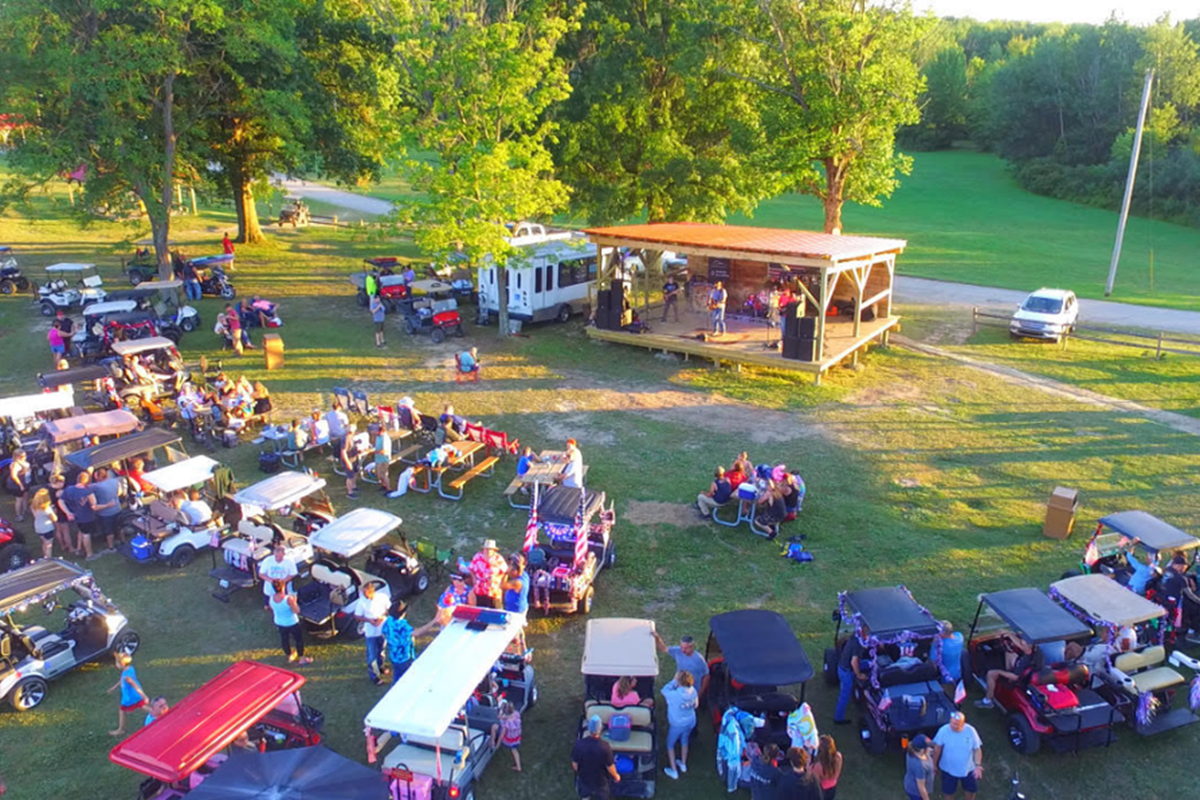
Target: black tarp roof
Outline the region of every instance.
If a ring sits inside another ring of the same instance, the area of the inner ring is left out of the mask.
[[[904,588],[897,586],[867,589],[844,593],[845,600],[860,616],[873,635],[884,636],[894,635],[906,631],[931,637],[938,634],[939,624],[927,611],[923,611]]]
[[[604,500],[604,493],[602,492],[556,485],[551,487],[539,487],[538,496],[538,514],[541,521],[559,524],[572,524],[580,505],[580,493],[587,490],[587,498],[585,504],[584,521],[586,522]]]
[[[729,612],[710,618],[710,630],[720,648],[732,678],[741,683],[759,686],[781,686],[806,682],[814,676],[814,670],[802,646],[784,617],[773,611],[749,609]]]
[[[81,470],[100,466],[106,466],[115,462],[145,453],[159,447],[180,443],[180,437],[173,432],[160,428],[151,428],[142,432],[133,434],[66,455],[66,462]]]
[[[985,594],[981,599],[1015,631],[1031,644],[1073,639],[1092,635],[1092,629],[1072,615],[1039,590],[1031,588],[1020,588]]]
[[[23,568],[0,575],[0,614],[5,614],[27,603],[29,600],[61,586],[68,586],[80,579],[89,577],[90,573],[79,566],[57,559],[41,559]]]
[[[63,385],[78,383],[111,377],[112,373],[108,367],[100,364],[92,364],[51,372],[42,373],[38,375],[39,384],[44,388],[53,389]]]
[[[1100,523],[1115,531],[1131,538],[1138,537],[1146,549],[1158,552],[1177,549],[1190,549],[1200,545],[1200,540],[1144,511],[1135,510],[1115,513],[1101,518]]]

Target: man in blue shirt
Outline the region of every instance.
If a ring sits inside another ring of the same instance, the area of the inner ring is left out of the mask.
[[[953,625],[948,621],[942,621],[940,625],[941,651],[943,665],[950,678],[950,683],[957,684],[962,677],[961,670],[961,663],[964,643],[963,636],[960,632],[954,631]]]
[[[530,577],[526,571],[526,557],[524,553],[516,553],[509,557],[510,571],[504,583],[504,609],[510,612],[526,614],[529,606]]]
[[[676,672],[687,671],[699,682],[699,697],[703,704],[709,680],[709,668],[703,656],[696,652],[695,642],[692,636],[681,636],[680,645],[668,647],[656,629],[653,633],[659,651],[672,656],[676,664]]]
[[[436,618],[425,625],[414,630],[406,618],[408,607],[402,600],[397,600],[391,607],[388,615],[381,627],[383,637],[386,643],[387,654],[392,666],[392,683],[396,683],[411,666],[415,658],[415,647],[414,640],[428,632],[436,623]]]
[[[1156,561],[1147,554],[1145,562],[1140,561],[1135,554],[1133,549],[1141,540],[1135,537],[1126,546],[1126,560],[1132,572],[1128,585],[1129,589],[1144,597],[1148,583],[1156,577],[1157,567]]]

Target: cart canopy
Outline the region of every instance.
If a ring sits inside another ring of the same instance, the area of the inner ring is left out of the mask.
[[[168,290],[177,290],[183,286],[182,280],[155,280],[151,281],[142,281],[135,289],[150,292]]]
[[[142,423],[131,413],[125,409],[87,414],[48,421],[43,424],[43,431],[53,444],[57,445],[78,440],[86,436],[115,436],[127,434],[137,430]]]
[[[605,493],[601,491],[589,490],[558,485],[541,488],[537,496],[539,519],[544,522],[565,525],[573,524],[576,515],[579,510],[581,493],[586,493],[583,518],[586,523],[600,508],[605,500]]]
[[[93,303],[85,307],[82,311],[84,317],[95,317],[118,313],[124,313],[136,309],[137,305],[136,301],[132,299],[110,299],[103,302]]]
[[[0,418],[11,419],[19,419],[31,417],[44,412],[66,410],[74,407],[74,391],[70,390],[58,392],[46,392],[28,395],[16,396],[0,399]],[[104,375],[108,375],[108,371],[101,368]],[[62,373],[48,373],[48,375],[56,375]]]
[[[1019,588],[981,595],[981,602],[989,607],[1016,632],[1031,644],[1036,644],[1087,637],[1092,635],[1092,630],[1078,619],[1053,602],[1041,591],[1031,588]]]
[[[230,254],[219,254],[195,258],[188,262],[194,267],[198,267],[205,268],[217,266],[225,266],[234,262],[234,255]]]
[[[310,536],[309,540],[313,547],[346,558],[351,558],[382,539],[402,524],[402,518],[387,512],[369,508],[358,508],[336,519]]]
[[[390,796],[387,777],[380,771],[355,762],[318,745],[312,747],[256,752],[235,752],[196,789],[188,793],[187,800],[268,800],[379,800]]]
[[[0,575],[0,615],[5,615],[21,608],[31,602],[38,602],[49,594],[91,581],[92,573],[74,564],[55,558],[38,560],[22,568]]]
[[[1139,538],[1142,544],[1147,550],[1158,552],[1180,549],[1193,549],[1200,546],[1200,540],[1144,511],[1135,510],[1111,514],[1099,519],[1102,525],[1130,538]]]
[[[175,347],[175,343],[166,337],[156,336],[132,340],[114,342],[111,347],[114,353],[123,357],[134,355],[149,351]]]
[[[232,665],[173,706],[167,714],[149,726],[142,727],[111,750],[110,761],[161,781],[172,782],[185,778],[228,745],[243,731],[260,720],[286,698],[300,689],[306,683],[303,676],[283,669],[251,661],[242,661]]]
[[[408,670],[365,717],[366,726],[403,735],[416,735],[436,739],[442,736],[511,642],[525,625],[525,615],[473,607],[458,607],[450,623],[420,655]]]
[[[1166,612],[1164,608],[1127,588],[1105,575],[1093,574],[1076,576],[1058,581],[1051,585],[1051,592],[1095,619],[1124,626],[1131,626],[1164,616]]]
[[[905,632],[909,632],[926,637],[933,637],[939,633],[939,624],[930,613],[917,604],[904,586],[865,589],[841,594],[847,604],[854,609],[873,636],[892,636]]]
[[[720,648],[732,678],[741,683],[762,686],[780,686],[805,682],[813,677],[814,670],[802,646],[783,616],[773,611],[748,609],[721,614],[710,618],[711,633]]]
[[[581,670],[582,674],[609,677],[631,676],[636,677],[656,677],[658,673],[658,653],[653,635],[655,628],[654,621],[631,618],[607,618],[603,619],[590,619],[587,624]]]
[[[48,390],[79,383],[87,383],[112,377],[112,372],[109,367],[102,364],[91,364],[52,372],[40,373],[38,377],[39,385]]]
[[[46,266],[45,271],[52,274],[59,273],[78,273],[95,269],[95,264],[87,263],[64,262]]]
[[[414,281],[409,287],[413,293],[429,294],[433,295],[453,292],[453,286],[449,283],[437,280],[427,279]]]
[[[204,483],[211,479],[214,471],[221,464],[207,456],[197,456],[144,474],[142,480],[154,486],[163,494]]]
[[[311,494],[323,489],[326,484],[325,480],[311,474],[293,471],[279,473],[246,488],[234,494],[232,499],[239,504],[253,506],[266,511],[274,511],[294,504]]]
[[[64,459],[74,467],[81,470],[104,466],[152,451],[158,448],[179,444],[181,440],[178,435],[165,429],[154,427],[138,433],[126,436],[69,454]]]

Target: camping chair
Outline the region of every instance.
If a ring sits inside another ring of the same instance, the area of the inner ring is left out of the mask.
[[[418,559],[429,574],[436,580],[440,580],[449,573],[454,562],[454,548],[438,548],[434,542],[428,540],[418,539],[414,545]]]
[[[519,441],[515,440],[509,441],[506,433],[485,429],[483,433],[483,440],[489,453],[499,456],[503,456],[509,454],[516,454],[519,450]]]
[[[366,392],[359,390],[352,391],[352,401],[351,408],[361,415],[366,416],[370,416],[370,409]]]
[[[354,407],[352,403],[349,390],[341,387],[333,387],[332,393],[335,400],[338,401],[342,408],[349,413]]]
[[[460,383],[465,380],[470,380],[477,383],[480,379],[480,370],[478,364],[468,372],[463,370],[461,358],[461,353],[455,353],[454,364],[455,379],[456,383]]]
[[[473,423],[467,422],[465,432],[466,439],[473,442],[483,442],[485,429],[482,423]]]

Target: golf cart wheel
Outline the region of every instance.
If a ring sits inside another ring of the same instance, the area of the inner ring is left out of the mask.
[[[526,710],[532,709],[537,703],[539,699],[539,691],[536,681],[532,686],[528,697]]]
[[[169,560],[170,566],[177,569],[185,567],[194,561],[196,550],[192,545],[186,544],[182,544],[171,553]]]
[[[178,347],[182,337],[180,329],[172,327],[162,331],[162,335]]]
[[[357,299],[358,305],[365,308],[369,305],[369,301],[365,290],[358,290],[356,297]]]
[[[870,715],[866,715],[860,729],[860,738],[864,748],[870,755],[880,755],[885,752],[887,744],[886,736],[875,721]]]
[[[581,612],[585,615],[591,614],[594,602],[594,587],[589,586],[581,600],[579,605]]]
[[[20,681],[9,695],[9,700],[14,709],[19,712],[25,712],[33,709],[42,703],[48,691],[48,685],[46,680],[37,676],[29,676]]]
[[[1041,737],[1039,733],[1033,729],[1031,724],[1025,716],[1019,713],[1015,713],[1009,716],[1008,725],[1008,737],[1010,744],[1015,751],[1023,755],[1032,755],[1040,749]]]
[[[440,344],[445,341],[446,336],[445,331],[440,328],[434,328],[431,332],[431,341],[435,344]]]
[[[137,651],[140,646],[140,637],[138,633],[131,629],[125,629],[115,640],[112,647],[113,653],[121,653],[132,656]]]
[[[459,800],[475,800],[475,783],[473,782],[460,791]]]
[[[31,282],[27,278],[22,276],[16,279],[15,284],[18,291],[24,292],[30,290],[31,286]]]
[[[564,324],[570,321],[571,314],[571,309],[569,304],[564,304],[560,309],[557,316],[557,322]]]
[[[406,317],[404,321],[404,328],[406,333],[410,335],[415,335],[416,331],[416,327],[412,320]]]
[[[610,542],[605,559],[605,567],[610,569],[614,567],[616,562],[616,549],[615,542]]]
[[[131,270],[128,277],[131,285],[136,286],[143,282],[145,277],[140,270]]]
[[[363,638],[365,634],[365,625],[363,621],[356,619],[344,629],[343,634],[346,639],[353,640],[357,640]]]
[[[227,300],[233,299],[236,295],[236,290],[232,285],[227,284],[222,287],[220,294],[221,298]]]
[[[0,280],[0,295],[12,295],[16,289],[14,285],[10,280],[4,279],[6,280]]]
[[[55,316],[56,310],[56,306],[50,302],[43,302],[40,306],[40,311],[43,317],[51,317]]]
[[[198,320],[194,317],[187,317],[180,321],[180,327],[183,332],[188,333],[194,332],[198,326]]]
[[[462,325],[460,324],[455,327],[455,336],[462,339],[465,335],[465,331]]]
[[[826,648],[824,652],[822,670],[824,681],[827,686],[839,686],[838,665],[839,656],[836,648]]]
[[[28,550],[24,545],[16,543],[11,543],[0,549],[0,573],[7,572],[19,569],[29,564],[31,560],[31,556]]]
[[[422,594],[429,588],[430,580],[428,573],[422,569],[416,575],[413,585],[413,594]]]

